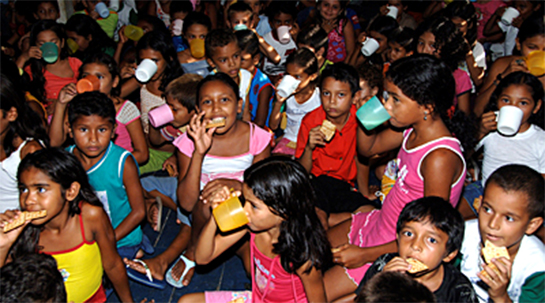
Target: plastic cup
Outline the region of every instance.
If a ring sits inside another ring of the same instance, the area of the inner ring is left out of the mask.
[[[219,228],[222,232],[226,232],[240,227],[245,225],[249,222],[239,198],[235,196],[228,199],[213,209],[213,215],[217,224]]]
[[[175,19],[172,24],[172,32],[174,36],[180,36],[182,35],[183,25],[184,21],[181,19]]]
[[[286,44],[290,42],[291,38],[289,31],[290,31],[290,27],[288,26],[280,26],[279,28],[278,26],[277,33],[279,42],[283,44]]]
[[[380,100],[374,95],[370,100],[360,107],[356,114],[357,118],[361,123],[367,130],[371,130],[375,128],[385,122],[391,118],[387,111],[384,107]]]
[[[109,4],[110,9],[111,9],[117,12],[119,10],[119,6],[120,6],[119,0],[110,0],[110,6]]]
[[[545,51],[534,51],[530,53],[526,59],[527,66],[530,73],[533,75],[537,77],[541,76],[545,74]]]
[[[67,43],[70,55],[71,54],[73,54],[78,51],[79,47],[79,45],[73,39],[69,38],[65,41],[67,41]]]
[[[89,74],[83,78],[78,81],[76,85],[77,91],[80,94],[87,92],[96,91],[98,91],[100,87],[100,81],[96,76]]]
[[[511,136],[515,135],[518,131],[522,122],[523,112],[520,108],[510,105],[505,105],[500,110],[495,112],[496,114],[497,128],[498,132],[506,136]]]
[[[52,42],[46,42],[39,48],[42,52],[42,58],[48,63],[53,63],[57,61],[58,59],[58,48],[56,44]]]
[[[513,20],[514,19],[520,15],[520,12],[516,9],[512,7],[508,7],[504,12],[504,13],[501,18],[501,22],[506,25],[508,26],[511,25],[511,24]]]
[[[174,120],[174,117],[172,111],[169,106],[168,104],[164,104],[160,106],[150,111],[149,110],[148,116],[150,124],[155,128],[157,128],[166,124]]]
[[[364,56],[368,57],[372,55],[379,47],[379,43],[373,38],[367,37],[365,41],[362,44],[362,46],[361,51]]]
[[[143,83],[145,83],[149,81],[157,71],[158,68],[156,64],[153,60],[149,59],[144,59],[138,66],[135,72],[135,76],[137,80]]]
[[[285,98],[286,98],[294,92],[297,88],[301,81],[296,79],[292,76],[288,74],[286,74],[282,79],[277,88],[277,92],[280,97]]]
[[[144,33],[143,29],[137,26],[133,25],[127,25],[124,30],[124,33],[126,37],[134,41],[139,41],[144,34]]]
[[[235,31],[246,30],[249,28],[244,24],[238,24],[233,27],[233,28]]]
[[[394,6],[387,6],[387,7],[389,11],[387,14],[387,16],[389,16],[395,19],[397,18],[398,12],[398,8]]]
[[[189,43],[190,49],[190,51],[193,57],[199,59],[205,56],[205,41],[201,39],[194,39]]]
[[[95,11],[100,15],[100,17],[104,19],[109,17],[110,13],[109,8],[102,2],[98,2],[95,7]]]

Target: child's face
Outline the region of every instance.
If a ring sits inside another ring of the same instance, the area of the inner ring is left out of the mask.
[[[448,262],[455,256],[457,252],[449,254],[446,246],[449,238],[447,233],[437,228],[427,220],[423,222],[411,221],[406,223],[397,235],[398,249],[400,257],[404,259],[411,258],[418,260],[425,264],[431,269],[436,269],[443,261]]]
[[[280,225],[282,221],[281,217],[278,216],[272,213],[268,206],[261,200],[256,197],[251,189],[245,184],[243,184],[242,192],[245,202],[244,206],[244,210],[247,216],[249,221],[248,226],[253,232],[265,231]]]
[[[384,106],[391,117],[389,120],[392,126],[400,128],[406,127],[411,125],[414,123],[423,119],[423,114],[425,110],[424,106],[420,105],[414,100],[408,97],[394,84],[390,81],[386,79],[384,82],[384,90],[388,96],[385,101]]]
[[[367,80],[363,79],[360,78],[360,82],[359,83],[360,89],[354,96],[354,103],[359,104],[363,104],[364,101],[367,101],[378,93],[378,87],[376,87],[372,88]]]
[[[482,243],[488,240],[497,246],[506,246],[511,256],[516,254],[520,245],[520,241],[524,235],[533,233],[542,223],[542,219],[538,218],[530,219],[527,208],[528,198],[524,192],[512,191],[507,192],[502,188],[493,182],[490,182],[485,189],[483,200],[479,209],[478,216],[479,229]]]
[[[430,32],[425,32],[419,37],[417,45],[417,53],[423,54],[429,54],[438,57],[438,50],[436,49],[435,42],[435,36]]]
[[[505,88],[502,92],[498,97],[497,103],[498,109],[508,105],[515,106],[522,110],[523,114],[522,121],[519,132],[523,132],[527,130],[529,126],[528,119],[534,114],[538,112],[542,105],[542,101],[540,100],[536,103],[533,99],[531,92],[531,88],[525,85],[520,85],[512,84]]]
[[[528,38],[522,42],[522,44],[518,42],[518,38],[517,37],[516,44],[517,42],[517,47],[521,52],[523,56],[528,56],[531,52],[540,50],[541,51],[545,51],[545,36],[543,35],[536,35],[536,36]]]
[[[139,20],[137,23],[137,26],[141,28],[142,28],[143,32],[145,33],[150,32],[154,30],[154,28],[152,24],[148,22],[143,20]]]
[[[310,75],[305,72],[303,68],[298,65],[294,63],[291,63],[286,65],[286,73],[292,76],[296,79],[301,81],[298,86],[296,90],[296,92],[298,92],[308,87],[309,83],[314,80],[315,80],[318,75],[319,74],[316,74]]]
[[[206,26],[199,24],[194,24],[187,28],[187,29],[184,36],[188,43],[189,44],[192,40],[197,39],[205,40],[206,37],[208,33],[208,30]]]
[[[50,30],[44,30],[37,35],[36,40],[36,46],[41,47],[44,43],[49,42],[55,43],[57,46],[59,51],[61,50],[64,45],[64,40],[60,39],[54,31]]]
[[[333,20],[337,18],[341,13],[342,9],[340,1],[336,0],[323,0],[319,5],[318,3],[318,8],[323,19],[328,20]]]
[[[226,123],[224,127],[220,127],[216,129],[215,134],[221,134],[225,133],[237,122],[237,113],[241,111],[242,103],[242,99],[238,99],[229,85],[221,81],[217,80],[218,81],[211,81],[206,83],[201,87],[199,97],[198,104],[199,110],[200,110],[205,112],[204,119],[225,118]]]
[[[59,18],[59,13],[57,9],[52,3],[48,2],[40,2],[38,6],[35,14],[34,14],[36,19],[41,20],[55,20]]]
[[[345,82],[339,81],[332,77],[328,77],[322,80],[321,95],[321,102],[327,116],[330,120],[343,117],[348,115],[353,104],[352,101],[352,93],[351,89],[350,84]]]
[[[371,31],[370,30],[369,35],[373,38],[379,43],[379,47],[376,51],[377,54],[381,54],[382,53],[387,49],[388,45],[388,40],[386,36],[375,31]]]
[[[119,82],[119,78],[113,79],[108,69],[104,64],[92,63],[88,63],[83,66],[81,77],[83,78],[88,75],[94,75],[99,79],[100,83],[99,91],[109,96],[112,88],[117,87]]]
[[[273,35],[277,36],[276,30],[281,26],[292,26],[294,21],[292,16],[288,14],[280,12],[274,16],[273,20],[269,20],[270,25],[273,30]]]
[[[514,7],[520,12],[520,16],[518,16],[524,20],[528,18],[534,11],[534,10],[538,9],[539,2],[535,2],[526,0],[517,0],[519,1],[514,1]]]
[[[257,16],[259,15],[261,8],[260,0],[244,0],[243,2],[249,5],[252,9],[253,14]]]
[[[146,59],[150,59],[154,61],[157,65],[157,70],[156,72],[150,80],[150,82],[155,81],[160,79],[167,66],[167,62],[161,53],[161,52],[151,49],[144,49],[139,52],[140,59],[142,60]]]
[[[399,43],[395,42],[391,41],[393,42],[388,42],[389,47],[389,51],[387,53],[390,64],[400,59],[410,55],[413,52],[407,52],[405,48],[400,45]]]
[[[252,57],[252,54],[245,52],[247,51],[242,51],[241,54],[241,68],[245,69],[249,71],[253,71],[255,67],[259,61],[259,57],[260,56],[256,55],[256,58]]]
[[[87,158],[93,159],[102,157],[114,135],[114,125],[106,118],[95,115],[86,116],[80,115],[73,123],[70,128],[70,134],[74,141],[79,152]]]
[[[188,112],[188,109],[184,106],[177,100],[173,98],[169,95],[167,95],[166,100],[166,102],[169,106],[173,114],[174,118],[174,119],[171,123],[173,127],[178,128],[183,126],[189,123],[190,120],[194,113],[194,111]]]
[[[90,34],[88,37],[86,37],[79,35],[74,31],[66,31],[66,35],[73,40],[78,44],[78,50],[80,51],[84,51],[88,48],[92,38]]]
[[[453,22],[456,26],[459,31],[464,35],[462,36],[466,36],[468,28],[468,22],[462,18],[460,17],[453,17],[452,19],[451,17],[451,22]]]
[[[236,42],[234,41],[222,47],[215,47],[212,58],[209,59],[209,64],[213,67],[217,68],[218,71],[228,74],[232,78],[236,80],[238,79],[238,75],[241,65],[241,51]]]
[[[229,24],[230,28],[233,28],[237,25],[242,24],[248,27],[249,28],[253,28],[252,18],[252,14],[248,12],[235,12],[230,16],[229,20]]]

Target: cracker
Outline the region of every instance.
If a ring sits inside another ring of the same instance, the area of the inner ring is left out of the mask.
[[[295,149],[297,148],[297,143],[293,141],[291,141],[286,145],[288,148]]]
[[[334,253],[336,253],[340,251],[342,249],[339,247],[335,248],[331,248],[331,252]]]
[[[485,242],[485,247],[481,250],[486,263],[491,265],[491,260],[494,258],[507,257],[505,258],[510,259],[510,256],[508,250],[504,247],[499,247],[495,245],[491,242],[487,240]]]
[[[17,219],[16,219],[10,223],[5,224],[3,228],[3,233],[10,231],[19,227],[24,224],[27,220],[33,220],[38,218],[45,217],[47,214],[46,210],[41,210],[43,211],[29,212],[25,211],[20,213]]]
[[[244,298],[240,297],[237,298],[228,302],[229,303],[245,303]]]
[[[417,273],[425,270],[429,267],[420,261],[412,258],[408,258],[406,261],[411,265],[411,268],[407,271],[410,273]]]
[[[335,125],[328,120],[324,120],[320,129],[320,130],[325,136],[325,141],[328,142],[331,140],[335,133],[336,128]]]
[[[499,270],[496,266],[495,264],[491,263],[487,265],[498,274],[500,274]],[[484,276],[489,279],[491,279],[490,275],[486,271],[484,268],[480,273]]]
[[[225,118],[214,118],[206,125],[206,129],[212,128],[215,127],[221,127],[225,126]]]
[[[168,172],[169,176],[173,177],[175,173],[173,166],[170,164],[169,163],[166,167],[166,171]]]

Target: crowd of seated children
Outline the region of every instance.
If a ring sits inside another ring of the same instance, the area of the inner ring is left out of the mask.
[[[113,291],[122,302],[142,301],[139,283],[157,289],[191,287],[193,277],[225,250],[241,258],[244,272],[251,278],[251,291],[204,292],[196,282],[179,301],[229,302],[342,301],[419,300],[429,302],[545,301],[543,194],[545,175],[545,27],[542,2],[526,0],[431,1],[385,0],[380,2],[339,0],[295,1],[243,0],[77,0],[0,0],[0,99],[0,269],[8,276],[18,269],[23,280],[31,278],[37,265],[52,277],[30,286],[1,279],[2,294],[44,301],[105,302]],[[212,213],[223,200],[236,194],[250,223],[232,232],[218,232]],[[388,115],[372,130],[363,118],[373,104]],[[519,114],[512,134],[503,132],[504,115],[510,110]],[[505,255],[488,260],[489,242]],[[391,296],[401,287],[410,288],[406,296]],[[51,270],[58,267],[66,293]],[[153,117],[161,109],[165,114],[162,125]],[[510,21],[502,15],[516,11],[519,15]],[[157,233],[159,242],[152,245],[149,239]],[[413,272],[420,265],[429,269]]]

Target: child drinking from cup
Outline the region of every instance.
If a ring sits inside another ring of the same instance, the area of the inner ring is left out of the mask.
[[[184,20],[184,25],[182,31],[183,37],[189,46],[189,47],[177,54],[178,58],[185,73],[194,73],[204,77],[209,74],[209,65],[204,54],[204,41],[211,29],[211,23],[209,17],[202,13],[196,12],[191,12]]]

